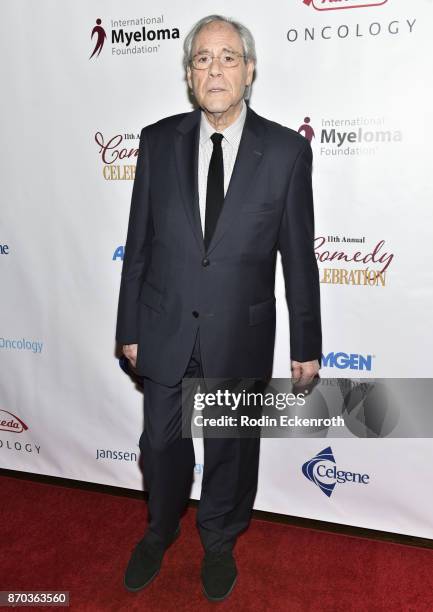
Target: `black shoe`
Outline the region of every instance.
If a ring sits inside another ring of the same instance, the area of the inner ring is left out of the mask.
[[[158,575],[164,554],[167,549],[180,535],[180,526],[178,526],[176,531],[168,545],[166,547],[147,542],[145,537],[137,543],[129,560],[124,577],[124,585],[127,590],[133,592],[141,590],[151,583],[154,578]]]
[[[235,585],[237,577],[237,571],[236,564],[231,551],[221,552],[215,552],[207,551],[203,560],[201,572],[202,584],[204,593],[210,601],[220,601],[226,598],[231,592]]]

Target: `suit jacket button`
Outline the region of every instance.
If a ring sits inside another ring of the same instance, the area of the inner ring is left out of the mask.
[[[202,266],[206,267],[206,265],[207,267],[210,263],[209,259],[205,257],[206,258],[203,258],[202,262]]]
[[[199,316],[199,313],[198,312],[194,310],[193,312],[192,310],[192,315],[196,318],[200,317]]]

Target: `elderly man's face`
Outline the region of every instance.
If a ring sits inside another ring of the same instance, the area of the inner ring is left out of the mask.
[[[237,67],[223,67],[217,58],[222,52],[228,50],[243,54],[242,42],[237,32],[231,25],[224,22],[212,22],[201,29],[195,39],[191,55],[201,52],[208,52],[215,57],[209,68],[200,70],[191,67],[187,67],[187,78],[189,86],[193,89],[194,95],[199,105],[210,113],[225,113],[229,116],[232,111],[236,114],[244,94],[245,86],[251,84],[254,70],[254,65],[252,61],[245,62],[242,57]]]

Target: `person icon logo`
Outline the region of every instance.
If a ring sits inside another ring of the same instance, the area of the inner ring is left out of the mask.
[[[299,127],[298,132],[298,133],[302,134],[303,132],[304,137],[311,143],[312,139],[316,136],[314,130],[310,124],[310,117],[306,116],[305,118],[304,116],[304,123]]]
[[[100,18],[96,19],[96,25],[93,29],[91,35],[91,40],[96,32],[97,38],[95,47],[92,54],[89,59],[91,59],[96,53],[96,57],[98,57],[103,47],[105,40],[107,37],[104,28],[101,26],[102,21]]]

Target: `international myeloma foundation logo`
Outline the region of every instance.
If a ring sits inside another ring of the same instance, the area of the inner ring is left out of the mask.
[[[367,8],[375,6],[380,6],[388,2],[388,0],[377,1],[357,0],[303,0],[303,4],[308,6],[312,6],[315,10],[322,11],[357,8]]]
[[[315,133],[313,128],[310,124],[310,117],[306,116],[304,119],[304,123],[298,128],[298,133],[302,134],[310,143],[315,136]]]
[[[320,144],[319,155],[326,157],[332,157],[373,156],[384,147],[397,146],[403,141],[404,135],[398,126],[387,126],[388,120],[383,116],[359,116],[321,118],[321,123],[313,128],[310,117],[305,116],[297,131],[311,143],[314,139]]]
[[[17,416],[5,410],[0,410],[0,430],[17,433],[21,433],[27,430],[28,426]]]
[[[89,59],[97,59],[104,48],[104,54],[111,51],[111,56],[133,56],[141,54],[152,55],[158,53],[163,45],[170,44],[169,41],[180,39],[179,27],[167,27],[165,14],[158,15],[138,16],[129,18],[109,19],[106,15],[103,27],[101,18],[97,18],[90,35],[91,40],[92,52]]]
[[[105,40],[107,37],[106,33],[103,27],[101,25],[102,21],[99,17],[96,21],[96,24],[93,29],[91,35],[91,39],[93,38],[95,33],[97,36],[96,43],[92,54],[89,59],[91,59],[96,53],[96,57],[98,57],[102,50]]]

